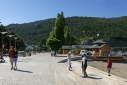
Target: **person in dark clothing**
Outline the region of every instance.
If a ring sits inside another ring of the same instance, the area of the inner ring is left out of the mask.
[[[14,48],[14,56],[13,61],[15,65],[14,68],[14,70],[17,70],[17,66],[18,54],[18,50],[17,52],[16,48]]]
[[[5,61],[2,54],[1,53],[0,51],[0,57],[1,61],[4,61],[5,63]]]
[[[58,56],[56,54],[56,51],[54,51],[54,56]]]
[[[81,62],[82,68],[82,72],[84,76],[82,77],[84,78],[88,76],[86,71],[87,65],[87,60],[84,55]]]

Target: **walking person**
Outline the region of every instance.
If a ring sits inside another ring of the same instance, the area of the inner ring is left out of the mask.
[[[27,55],[29,57],[30,57],[29,52],[28,50]]]
[[[14,56],[13,61],[15,65],[14,68],[14,70],[17,70],[17,66],[18,54],[18,50],[17,52],[16,48],[14,48]]]
[[[54,57],[58,55],[57,54],[55,50],[54,53]]]
[[[13,46],[11,46],[9,52],[8,52],[11,65],[11,71],[13,68],[13,63],[14,53]]]
[[[67,60],[68,66],[68,70],[71,70],[72,69],[71,62],[71,51],[68,52]]]
[[[0,62],[5,62],[3,55],[2,55],[0,51],[0,57],[1,61]]]
[[[87,66],[87,60],[85,56],[86,55],[82,56],[81,66],[82,68],[83,78],[88,77],[86,70]]]
[[[53,55],[53,51],[50,52],[52,58]]]
[[[29,58],[31,55],[31,51],[29,51]]]
[[[107,66],[108,76],[111,76],[110,73],[112,67],[112,63],[110,59],[109,58],[107,64],[106,68]]]
[[[54,58],[56,54],[54,50],[53,53]]]

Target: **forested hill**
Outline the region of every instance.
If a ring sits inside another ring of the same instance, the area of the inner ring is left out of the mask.
[[[68,25],[70,33],[76,39],[76,43],[80,43],[82,39],[83,40],[94,40],[98,39],[109,40],[119,40],[126,41],[127,39],[127,16],[125,16],[114,18],[107,18],[89,17],[81,17],[75,16],[73,17],[69,17],[65,18],[66,24]],[[20,24],[11,24],[5,27],[8,29],[8,30],[16,32],[17,34],[23,38],[26,43],[31,44],[38,44],[42,38],[45,40],[49,37],[49,34],[53,27],[54,27],[55,19],[56,18],[51,18],[53,19],[49,19],[37,21],[28,23]],[[100,36],[96,36],[99,32]]]

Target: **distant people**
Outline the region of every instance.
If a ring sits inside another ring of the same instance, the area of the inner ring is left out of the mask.
[[[31,56],[31,52],[29,52],[29,56]]]
[[[87,60],[85,56],[86,55],[82,56],[82,59],[81,64],[82,68],[83,78],[87,77],[88,76],[86,71],[87,65]]]
[[[31,56],[31,52],[29,50],[28,55],[29,58]]]
[[[109,58],[107,64],[106,68],[107,66],[108,76],[111,76],[110,73],[112,67],[112,63],[110,59]]]
[[[29,51],[27,51],[27,55],[29,58]]]
[[[56,51],[53,52],[54,56],[58,56],[56,55]]]
[[[1,61],[5,61],[3,56],[1,52],[0,53],[0,57]]]
[[[2,61],[2,55],[0,51],[0,58]]]
[[[53,51],[50,52],[52,58],[53,55]]]
[[[13,68],[13,63],[14,53],[13,46],[11,46],[9,52],[8,52],[10,60],[11,66],[11,71]]]
[[[3,58],[1,52],[0,53],[0,56],[1,62]]]
[[[127,57],[127,52],[123,52],[123,54],[122,55],[126,57]]]
[[[7,57],[7,52],[6,54],[6,59]]]
[[[68,70],[71,70],[72,69],[71,62],[71,51],[68,52],[67,60],[68,66]]]
[[[14,68],[14,70],[17,70],[17,66],[18,54],[18,50],[17,52],[16,48],[14,48],[14,56],[13,61],[15,65]]]

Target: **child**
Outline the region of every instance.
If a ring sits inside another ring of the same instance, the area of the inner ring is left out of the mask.
[[[110,59],[109,58],[107,64],[106,68],[107,66],[108,76],[111,76],[110,73],[112,67],[112,63]]]

